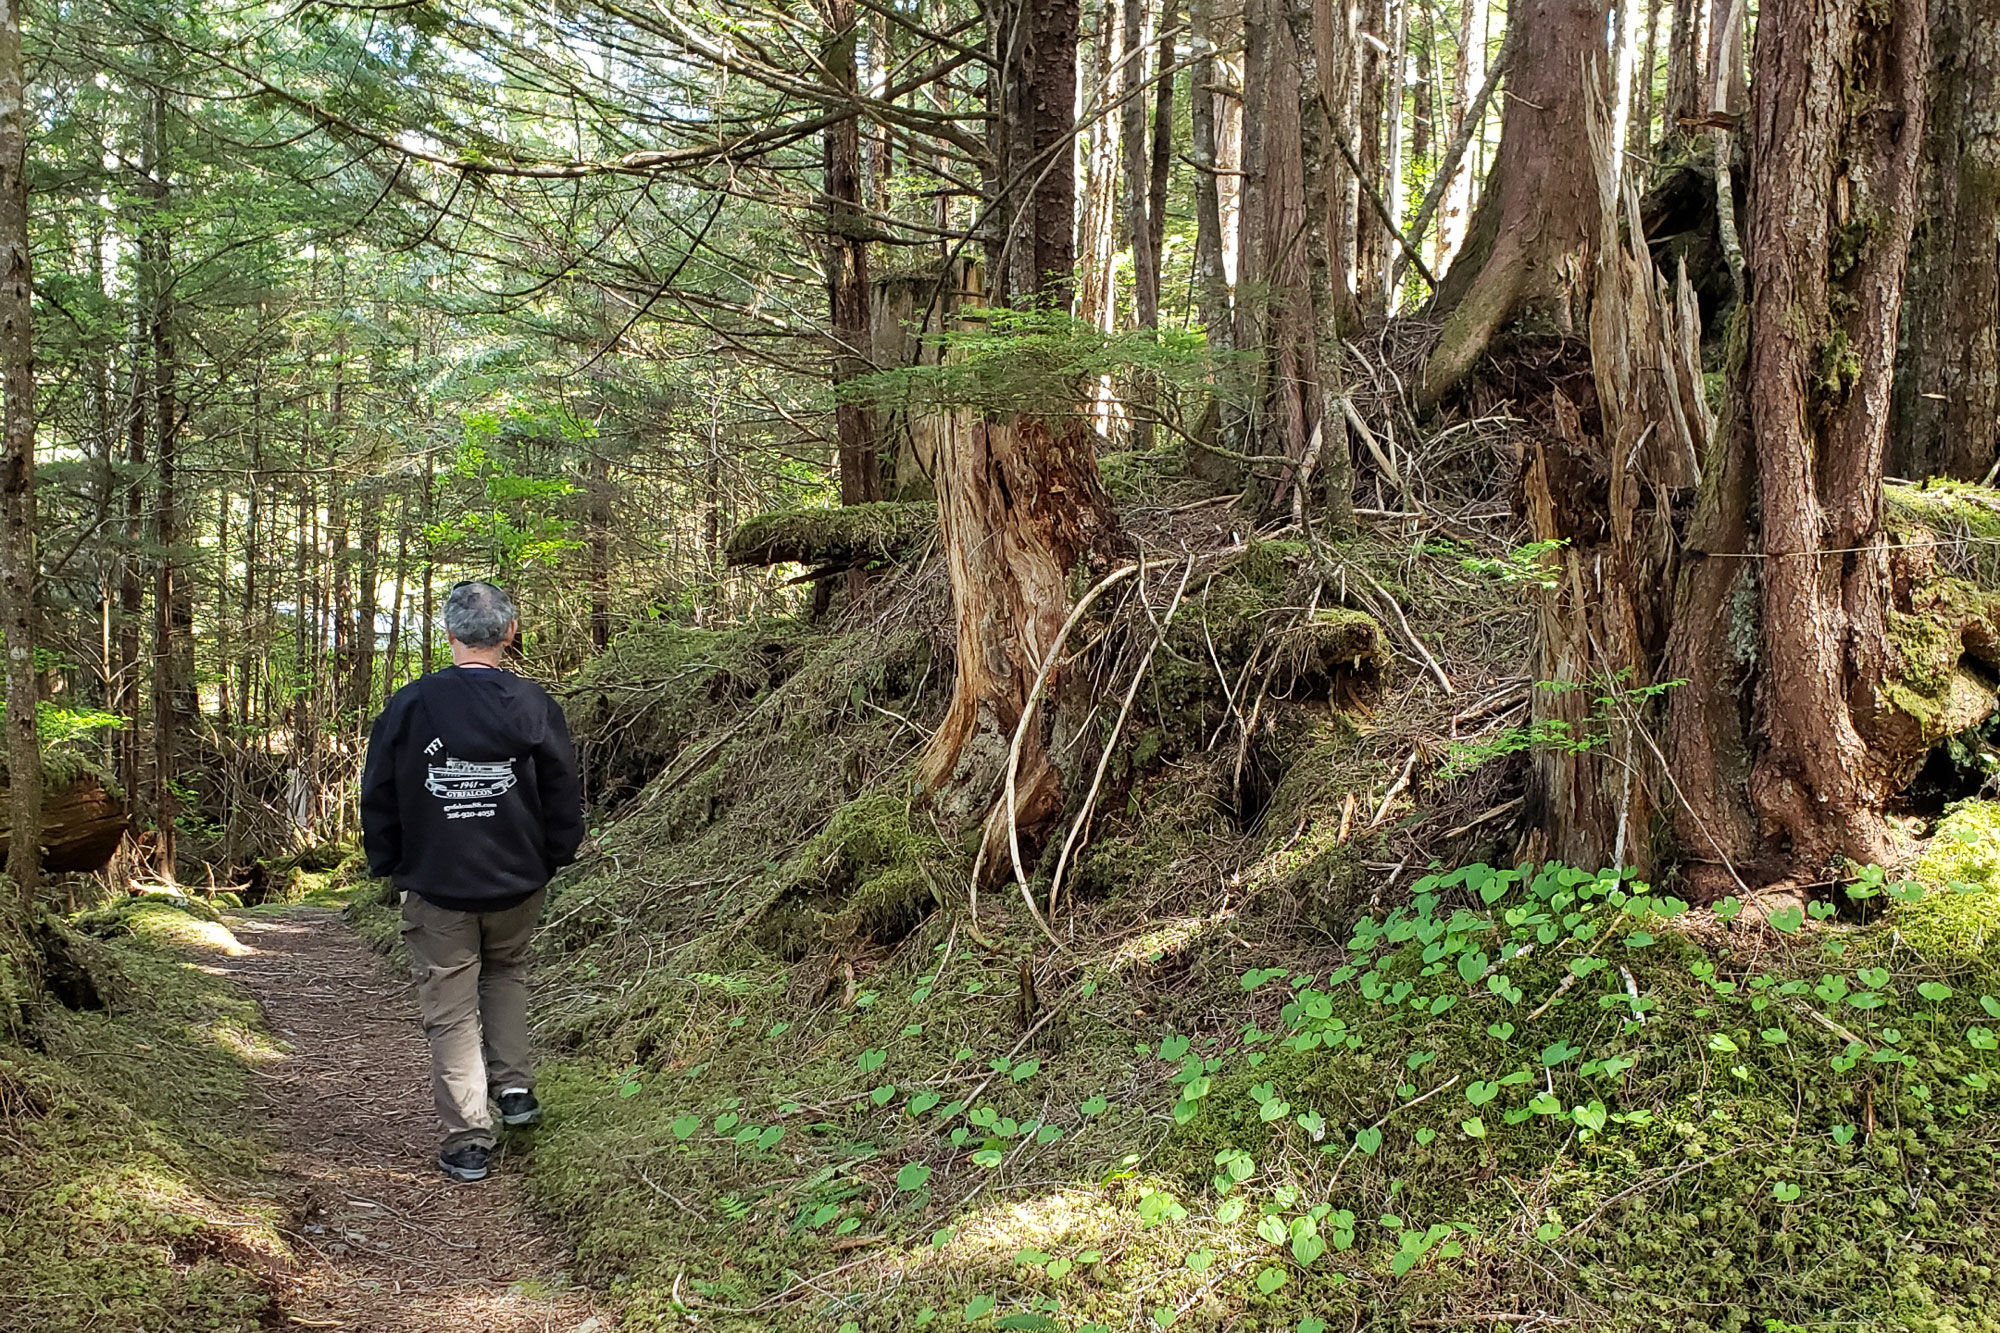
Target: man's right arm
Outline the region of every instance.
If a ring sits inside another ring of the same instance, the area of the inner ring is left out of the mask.
[[[394,700],[375,721],[371,730],[362,779],[360,802],[363,844],[371,876],[390,877],[395,871],[402,857],[403,832],[396,780],[397,757],[403,710]]]

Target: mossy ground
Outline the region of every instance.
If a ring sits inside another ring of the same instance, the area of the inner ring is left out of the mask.
[[[2000,1329],[1989,1257],[2000,1200],[1989,980],[1954,919],[1923,935],[1925,912],[1964,911],[1980,899],[1947,891],[1858,925],[1806,919],[1755,929],[1617,907],[1593,876],[1512,884],[1489,901],[1478,878],[1437,887],[1422,913],[1363,866],[1384,834],[1359,830],[1348,807],[1386,788],[1371,717],[1302,690],[1258,741],[1274,773],[1258,819],[1227,807],[1230,765],[1207,738],[1227,715],[1213,682],[1251,659],[1264,617],[1293,593],[1303,553],[1266,543],[1208,586],[1157,668],[1050,947],[1008,887],[967,912],[963,852],[910,801],[908,760],[943,703],[923,636],[786,629],[789,670],[711,714],[665,685],[640,705],[688,719],[681,763],[624,805],[552,895],[540,968],[552,1058],[540,1085],[549,1112],[526,1168],[539,1201],[567,1224],[585,1269],[626,1297],[632,1326],[802,1330],[945,1328],[1481,1329],[1538,1318],[1590,1329]],[[888,928],[858,922],[869,885],[891,879],[947,906]]]
[[[0,1287],[0,1327],[50,1333],[68,1330],[247,1330],[266,1326],[273,1314],[273,1276],[286,1261],[269,1209],[248,1192],[258,1150],[247,1100],[253,1070],[278,1054],[253,1005],[236,987],[204,970],[203,959],[237,947],[226,926],[163,901],[137,901],[99,924],[111,937],[92,946],[110,1004],[106,1011],[45,1010],[34,1028],[34,1047],[0,1046]]]

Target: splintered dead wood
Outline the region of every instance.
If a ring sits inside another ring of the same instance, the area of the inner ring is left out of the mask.
[[[279,918],[235,922],[238,935],[254,952],[228,961],[227,972],[250,991],[291,1053],[270,1067],[262,1082],[272,1147],[266,1165],[287,1215],[286,1234],[303,1264],[281,1298],[290,1326],[388,1333],[556,1333],[611,1327],[585,1291],[565,1290],[562,1249],[527,1214],[518,1185],[519,1164],[501,1153],[494,1176],[477,1185],[456,1185],[439,1174],[427,1055],[410,986],[327,911],[300,907]]]

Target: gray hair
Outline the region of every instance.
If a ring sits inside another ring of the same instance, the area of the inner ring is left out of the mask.
[[[492,583],[481,581],[468,581],[457,585],[449,592],[444,609],[445,626],[451,636],[467,646],[484,648],[498,646],[518,617],[517,607],[507,593]]]

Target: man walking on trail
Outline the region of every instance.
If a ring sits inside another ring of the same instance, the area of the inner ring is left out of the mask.
[[[396,691],[371,731],[361,793],[363,836],[370,871],[401,889],[403,938],[409,951],[431,1057],[434,1102],[443,1127],[440,1167],[457,1181],[485,1178],[495,1143],[490,1094],[507,1126],[534,1125],[540,1118],[530,1061],[527,1015],[527,949],[552,875],[574,858],[584,831],[574,748],[560,707],[541,687],[502,668],[501,658],[518,633],[517,609],[507,594],[489,582],[455,585],[443,609],[453,663]]]

